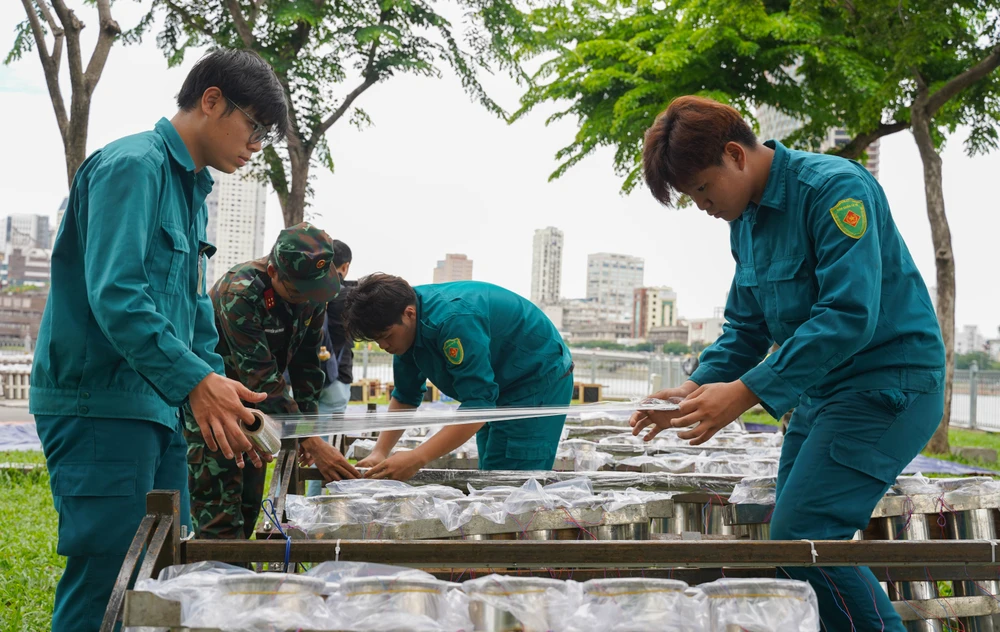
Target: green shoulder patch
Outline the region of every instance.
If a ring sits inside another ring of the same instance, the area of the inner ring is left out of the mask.
[[[862,201],[856,199],[848,198],[839,201],[830,211],[834,221],[839,229],[850,238],[857,239],[861,238],[865,233],[867,229],[867,215]]]
[[[464,350],[460,338],[454,338],[446,341],[443,346],[443,350],[446,358],[452,365],[460,365],[464,359]]]

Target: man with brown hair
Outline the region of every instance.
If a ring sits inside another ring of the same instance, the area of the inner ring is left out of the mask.
[[[861,164],[838,157],[790,150],[774,140],[761,144],[736,109],[705,98],[682,97],[675,100],[646,133],[643,158],[645,179],[655,198],[667,206],[683,193],[711,217],[728,221],[736,270],[727,303],[723,335],[701,355],[701,365],[683,386],[656,393],[655,397],[684,397],[678,412],[636,412],[631,421],[635,433],[652,424],[647,440],[665,428],[695,427],[678,435],[699,445],[758,402],[776,419],[795,407],[783,444],[771,530],[772,540],[849,539],[867,526],[875,505],[936,430],[943,411],[944,348],[929,294],[894,223],[883,189]],[[822,621],[829,630],[903,630],[901,621],[868,568],[786,568],[789,577],[811,581],[817,593]],[[764,358],[773,341],[781,348]]]

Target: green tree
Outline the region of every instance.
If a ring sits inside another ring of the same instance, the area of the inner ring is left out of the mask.
[[[847,158],[861,158],[873,140],[908,129],[913,131],[923,161],[925,190],[937,266],[938,315],[948,354],[945,416],[928,448],[935,452],[948,452],[955,302],[954,261],[942,190],[940,149],[947,134],[964,125],[971,130],[965,145],[970,154],[996,149],[1000,104],[1000,29],[998,0],[962,0],[945,4],[934,0],[870,0],[849,2],[750,0],[734,3],[717,0],[666,0],[666,7],[644,0],[619,2],[593,0],[535,10],[528,16],[536,35],[520,47],[522,57],[549,56],[535,75],[515,119],[545,102],[570,102],[548,120],[576,116],[580,132],[555,157],[561,162],[550,178],[555,178],[601,146],[615,147],[614,168],[624,178],[622,190],[630,193],[641,180],[641,146],[644,131],[674,97],[694,93],[730,103],[752,119],[753,106],[768,104],[804,122],[802,127],[784,141],[805,148],[816,147],[831,127],[843,127],[853,135],[852,141],[834,151]]]
[[[95,0],[87,4],[96,5],[98,29],[97,41],[85,67],[80,37],[85,24],[63,0],[20,0],[27,18],[16,26],[14,43],[3,63],[6,65],[16,62],[33,49],[38,53],[64,148],[68,186],[71,186],[75,173],[86,157],[88,128],[91,100],[113,45],[122,35],[121,29],[111,15],[111,0]],[[62,91],[61,78],[64,49],[66,54],[70,93],[70,101],[68,110]],[[126,42],[137,41],[146,25],[144,20],[136,29],[123,35]]]
[[[347,0],[340,2],[317,0],[154,0],[151,14],[162,11],[166,20],[157,41],[172,65],[181,62],[188,48],[203,45],[252,49],[273,65],[289,99],[291,128],[283,148],[268,147],[255,163],[258,175],[269,180],[279,198],[286,227],[302,221],[307,201],[311,195],[310,170],[317,162],[332,171],[335,163],[325,136],[332,126],[346,119],[360,128],[372,123],[366,113],[355,105],[357,98],[377,84],[399,74],[439,76],[442,64],[453,68],[468,94],[490,111],[502,117],[505,112],[486,93],[477,76],[492,67],[513,68],[506,42],[519,27],[522,15],[509,0],[454,0],[450,7],[465,18],[462,34],[427,0]]]
[[[691,348],[686,344],[678,342],[668,342],[663,345],[662,350],[665,353],[682,355],[691,353]]]

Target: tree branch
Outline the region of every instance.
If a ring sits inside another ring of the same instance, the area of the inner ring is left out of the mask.
[[[85,82],[82,64],[82,57],[79,34],[85,25],[78,19],[73,11],[67,8],[63,0],[52,0],[53,7],[61,23],[66,34],[67,59],[70,76],[71,88],[74,93],[85,90]]]
[[[377,82],[377,76],[373,73],[375,57],[378,45],[378,39],[372,42],[365,68],[363,72],[364,81],[348,94],[342,104],[325,120],[316,129],[308,142],[310,153],[329,128],[345,114],[357,97]],[[384,20],[380,17],[380,23]]]
[[[908,129],[910,126],[910,122],[894,122],[890,124],[881,124],[875,130],[858,134],[847,144],[841,147],[835,154],[850,159],[858,159],[867,147],[880,138]]]
[[[213,38],[215,34],[208,28],[208,24],[202,19],[201,22],[184,9],[171,0],[164,0],[165,4],[175,13],[181,17],[183,22],[191,29],[208,37]]]
[[[949,81],[927,99],[926,106],[928,115],[932,118],[942,106],[959,93],[985,77],[1000,66],[1000,45],[996,45],[988,56],[964,72]]]
[[[45,41],[45,35],[35,10],[32,0],[22,0],[32,31],[43,69],[47,87],[57,121],[57,125],[64,143],[68,136],[69,124],[64,101],[59,83],[59,62],[61,58],[56,58],[56,50],[61,55],[62,47],[60,43],[64,35],[62,30],[54,20],[44,3],[44,0],[40,0],[39,5],[42,9],[43,15],[47,15],[47,21],[51,19],[50,26],[56,36],[56,42],[52,56],[49,55]]]
[[[226,0],[226,5],[233,19],[234,25],[245,47],[249,48],[253,48],[254,44],[254,40],[252,30],[244,18],[242,11],[237,0]]]
[[[110,0],[97,0],[97,4],[100,26],[100,30],[96,44],[84,76],[88,95],[92,93],[98,82],[102,73],[111,49],[121,30],[118,24],[112,17],[110,7]]]

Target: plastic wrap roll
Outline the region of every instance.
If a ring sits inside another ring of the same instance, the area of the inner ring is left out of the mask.
[[[277,454],[281,446],[281,425],[267,414],[255,409],[251,409],[255,423],[248,425],[242,422],[241,426],[244,434],[260,451],[273,455]]]

